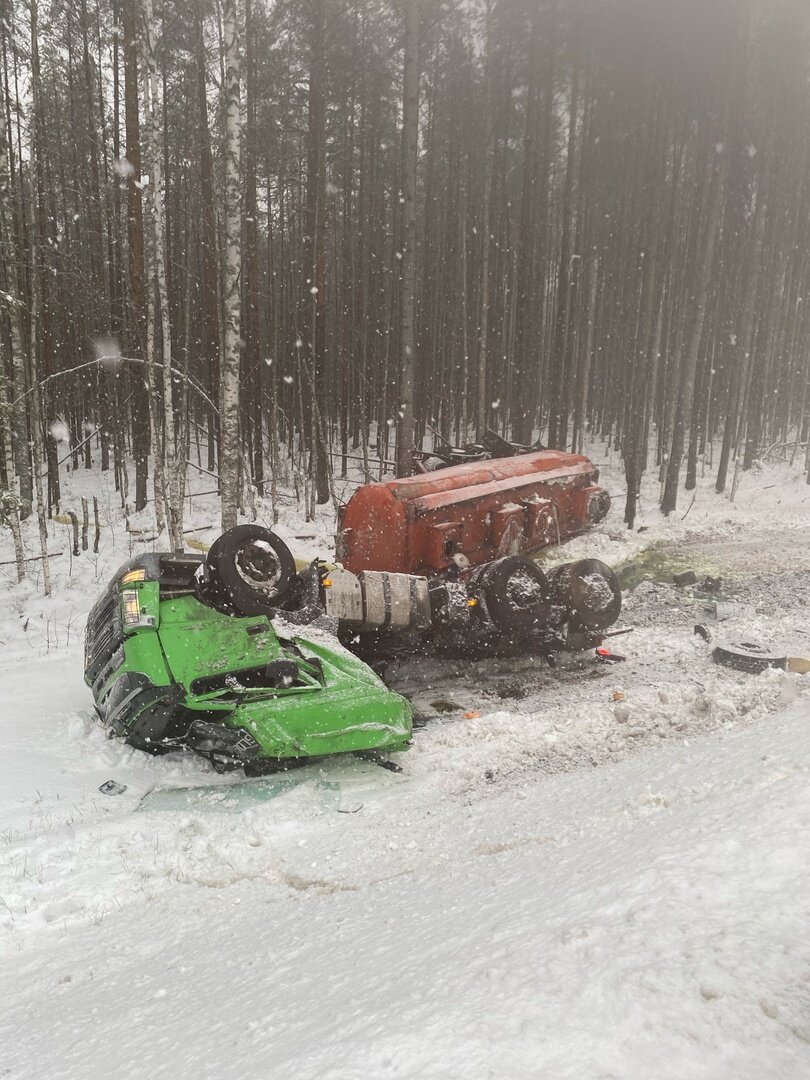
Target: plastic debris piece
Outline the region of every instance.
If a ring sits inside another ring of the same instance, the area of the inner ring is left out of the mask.
[[[697,581],[697,574],[692,570],[688,570],[677,574],[673,574],[673,581],[676,586],[681,587],[695,584]]]
[[[600,646],[595,649],[597,659],[609,663],[626,661],[627,657],[621,654],[614,653],[608,647]]]
[[[109,780],[99,786],[99,791],[107,795],[119,795],[124,793],[127,789],[127,785],[118,782],[113,780]]]

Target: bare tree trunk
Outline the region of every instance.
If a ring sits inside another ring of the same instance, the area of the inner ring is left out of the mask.
[[[493,150],[488,139],[485,167],[484,193],[482,211],[482,222],[479,319],[478,332],[478,386],[476,416],[476,434],[479,439],[483,436],[487,423],[489,408],[487,397],[489,311],[490,305],[490,208],[492,184]]]
[[[202,209],[200,225],[200,242],[202,261],[201,299],[202,307],[202,328],[201,332],[202,360],[206,388],[213,401],[217,399],[219,391],[219,362],[220,344],[219,303],[217,281],[217,230],[214,188],[214,171],[208,122],[205,65],[205,55],[202,14],[198,12],[197,23],[196,94],[197,98],[200,165],[200,181],[202,200]],[[209,471],[214,471],[216,463],[217,419],[213,409],[207,411],[208,438],[207,461]]]
[[[241,123],[240,114],[240,45],[236,0],[223,0],[224,53],[226,72],[225,208],[224,341],[221,408],[220,471],[222,501],[222,529],[230,529],[237,524],[239,494],[239,411],[241,299],[240,294],[241,228],[240,150]]]
[[[416,179],[418,143],[419,77],[418,41],[419,29],[419,0],[405,0],[404,84],[403,97],[403,153],[402,176],[403,213],[403,238],[401,268],[401,372],[399,388],[397,446],[397,472],[399,476],[408,476],[412,471],[412,454],[414,442],[414,401],[416,274]]]
[[[684,449],[684,432],[687,416],[691,411],[695,374],[706,313],[708,295],[722,213],[722,202],[724,169],[722,163],[713,165],[710,197],[701,252],[700,275],[695,306],[687,349],[678,389],[673,432],[661,505],[662,512],[667,515],[676,508],[679,476]]]
[[[143,0],[143,41],[145,53],[147,93],[146,97],[147,143],[150,168],[150,206],[152,213],[153,240],[152,248],[157,310],[161,328],[163,412],[162,462],[165,485],[165,500],[170,539],[174,550],[183,550],[183,507],[181,470],[182,466],[175,453],[175,441],[172,374],[172,345],[164,239],[164,213],[160,106],[155,49],[152,0]]]
[[[0,357],[0,380],[3,396],[0,420],[11,437],[11,455],[12,469],[16,468],[19,481],[19,498],[16,509],[17,520],[30,516],[33,502],[33,486],[27,429],[25,356],[21,332],[21,315],[24,301],[22,289],[17,270],[17,248],[14,225],[13,182],[9,156],[5,93],[4,85],[0,85],[0,186],[0,259],[5,273],[6,305],[8,311],[11,370],[13,379],[14,401],[8,402],[2,366],[4,362]]]
[[[252,0],[245,0],[245,61],[246,119],[243,161],[243,172],[245,177],[244,236],[244,260],[245,276],[243,321],[244,343],[243,364],[252,447],[247,447],[245,459],[250,461],[253,481],[260,491],[264,476],[263,427],[263,383],[260,351],[261,337],[258,248],[258,219],[256,163],[256,126],[257,122],[255,25]]]
[[[542,146],[538,149],[538,134],[542,134],[539,123],[542,61],[540,54],[540,8],[537,4],[531,14],[531,34],[529,46],[529,73],[523,146],[523,170],[516,275],[516,298],[514,357],[510,409],[513,437],[517,442],[531,443],[534,426],[538,380],[536,376],[538,357],[537,343],[541,332],[541,321],[539,317],[537,260],[538,236],[538,198],[540,162],[545,159],[547,148]]]
[[[45,596],[49,596],[51,592],[50,571],[47,546],[48,540],[45,502],[42,484],[45,458],[43,446],[41,393],[39,382],[37,355],[38,341],[38,325],[40,314],[41,280],[42,268],[40,262],[39,238],[40,234],[41,150],[38,126],[40,121],[39,58],[37,34],[38,14],[37,0],[31,0],[31,38],[32,60],[31,80],[33,117],[32,132],[32,160],[34,176],[32,199],[31,255],[32,283],[30,360],[32,411],[32,457],[40,543],[43,565],[43,583]]]
[[[578,70],[575,66],[572,78],[567,146],[566,171],[562,213],[562,232],[559,267],[557,282],[557,299],[552,360],[554,365],[551,392],[548,441],[551,448],[564,449],[567,441],[567,425],[568,421],[565,389],[566,367],[566,355],[565,344],[569,318],[569,304],[572,285],[572,266],[571,249],[575,146],[579,105],[578,90]]]
[[[311,0],[309,28],[310,61],[308,105],[305,270],[303,303],[309,398],[304,403],[308,429],[305,436],[310,450],[310,468],[318,503],[326,503],[329,498],[329,448],[323,431],[317,419],[317,413],[323,413],[327,395],[326,339],[326,109],[325,0]]]
[[[148,415],[153,455],[153,490],[156,527],[159,535],[166,527],[166,492],[163,448],[159,421],[160,407],[157,386],[157,374],[155,358],[156,345],[155,308],[155,291],[151,273],[147,275],[145,344],[146,360],[145,366],[148,401]],[[145,236],[145,263],[147,267],[153,266],[154,262],[153,247],[155,242],[150,229]],[[150,196],[147,196],[147,217],[151,214]]]
[[[0,421],[4,434],[10,433],[13,451],[22,448],[22,452],[11,452],[10,459],[9,489],[14,487],[14,464],[21,461],[27,469],[26,477],[20,476],[19,493],[13,489],[14,505],[5,510],[13,531],[16,521],[15,552],[20,518],[30,516],[32,508],[32,477],[27,443],[25,399],[25,359],[20,331],[22,303],[13,231],[14,217],[11,203],[12,191],[5,121],[5,104],[0,96],[0,261],[5,273],[6,306],[9,320],[9,342],[11,353],[11,367],[14,377],[15,402],[9,403],[4,367],[6,359],[0,355]],[[18,579],[22,580],[24,566],[18,553],[17,558]],[[4,89],[0,83],[0,95],[4,95]],[[5,454],[5,446],[0,453]]]
[[[127,222],[132,336],[136,356],[145,357],[146,310],[144,288],[144,248],[141,176],[138,74],[138,51],[136,25],[136,6],[133,0],[126,0],[122,5],[122,26],[124,43],[125,87],[126,163],[123,171],[126,178],[128,201]],[[133,450],[135,461],[135,511],[145,508],[147,500],[148,462],[150,437],[149,424],[150,401],[142,378],[136,373],[133,386]]]

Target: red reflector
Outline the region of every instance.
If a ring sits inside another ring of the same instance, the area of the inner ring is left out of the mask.
[[[605,647],[596,647],[596,655],[604,657],[608,657],[612,655],[610,649]]]

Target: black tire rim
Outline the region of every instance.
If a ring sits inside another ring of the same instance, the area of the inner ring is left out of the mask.
[[[269,594],[276,591],[281,578],[281,567],[279,559],[269,544],[260,540],[249,540],[239,547],[235,553],[234,562],[237,572],[243,581],[252,589],[258,589]]]

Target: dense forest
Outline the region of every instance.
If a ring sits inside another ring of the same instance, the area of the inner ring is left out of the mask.
[[[490,427],[518,442],[579,450],[599,436],[620,450],[627,476],[625,521],[634,526],[641,474],[657,470],[665,514],[705,471],[732,496],[739,474],[768,452],[810,461],[810,9],[802,0],[169,0],[0,0],[0,349],[0,490],[7,519],[39,513],[41,532],[60,501],[60,469],[111,469],[122,505],[138,510],[153,502],[157,525],[179,542],[187,471],[213,476],[226,527],[257,491],[274,501],[278,485],[294,484],[309,516],[334,493],[332,480],[353,469],[371,479],[412,468],[412,450],[442,438],[463,445]]]

